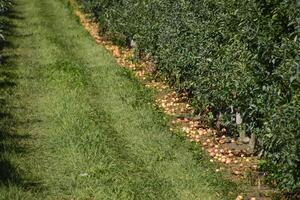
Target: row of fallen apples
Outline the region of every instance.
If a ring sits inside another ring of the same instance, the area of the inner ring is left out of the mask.
[[[250,164],[251,158],[253,162],[255,159],[248,156],[246,151],[235,151],[231,149],[226,148],[222,148],[222,145],[226,143],[231,143],[235,144],[237,140],[227,138],[224,134],[220,137],[216,137],[216,131],[211,129],[198,128],[200,127],[199,121],[191,119],[185,118],[178,118],[172,121],[172,123],[175,126],[179,124],[183,132],[185,132],[190,141],[193,141],[197,143],[202,143],[202,148],[207,149],[208,153],[212,157],[211,162],[214,162],[214,160],[221,162],[225,164],[236,164],[240,163],[239,167],[241,168],[245,167],[242,161],[244,161]],[[163,110],[168,114],[173,115],[177,115],[189,113],[193,113],[193,110],[189,104],[184,102],[186,95],[180,95],[184,97],[182,98],[174,92],[170,93],[156,100],[156,101]],[[235,170],[232,172],[236,175],[242,174],[241,170]],[[254,164],[250,167],[256,171],[258,165]],[[204,141],[203,138],[207,138]]]

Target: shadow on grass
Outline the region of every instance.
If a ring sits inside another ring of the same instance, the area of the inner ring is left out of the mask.
[[[0,161],[0,169],[1,173],[0,174],[0,178],[1,184],[3,184],[7,186],[11,183],[19,183],[21,182],[20,177],[15,166],[11,164],[10,160],[2,159]]]
[[[14,20],[23,20],[22,14],[12,9],[8,9],[5,13],[1,13],[1,29],[5,39],[0,41],[0,187],[3,186],[9,187],[16,186],[22,190],[33,189],[33,188],[40,189],[39,182],[34,180],[27,180],[24,178],[24,174],[18,165],[16,160],[31,150],[25,145],[26,140],[31,139],[29,134],[20,133],[16,130],[18,126],[25,122],[19,122],[14,113],[16,109],[20,109],[12,104],[11,100],[14,95],[16,89],[18,76],[17,77],[16,66],[14,61],[18,56],[14,51],[15,47],[7,38],[21,38],[28,37],[31,35],[21,34],[15,31],[17,27],[11,22]],[[25,123],[32,123],[30,120]]]
[[[6,84],[0,84],[0,90],[5,92],[1,94],[1,98],[4,98],[0,102],[0,160],[0,185],[5,185],[7,186],[11,184],[13,185],[17,185],[21,184],[21,177],[17,170],[17,166],[12,162],[12,158],[18,155],[23,153],[25,149],[18,144],[21,140],[25,139],[25,136],[19,135],[13,132],[13,127],[15,123],[15,119],[9,111],[9,103],[7,100],[6,94],[9,89],[11,93],[13,85],[15,85],[14,81],[9,81],[9,84],[5,83]],[[1,79],[1,74],[0,77]]]
[[[8,99],[9,95],[13,93],[16,85],[14,77],[10,76],[7,77],[5,69],[2,68],[2,62],[0,68],[1,69],[0,78],[0,92],[1,90],[0,99],[0,158],[0,185],[5,185],[7,186],[11,184],[14,185],[19,185],[21,182],[21,177],[17,170],[17,166],[12,162],[12,158],[18,154],[23,153],[23,148],[17,143],[24,139],[24,136],[14,133],[13,129],[16,122],[10,110],[10,103]]]

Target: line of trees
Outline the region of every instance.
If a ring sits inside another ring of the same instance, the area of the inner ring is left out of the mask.
[[[238,133],[239,127],[233,119],[237,114],[241,116],[243,130],[248,134],[255,134],[257,138],[257,148],[263,156],[263,169],[268,171],[268,176],[272,183],[281,189],[288,192],[296,192],[300,190],[300,27],[300,2],[296,0],[184,0],[178,1],[166,0],[80,0],[85,10],[93,14],[101,25],[101,33],[110,36],[113,40],[122,44],[128,44],[133,40],[137,45],[137,50],[150,55],[155,62],[159,73],[169,81],[178,90],[186,91],[191,95],[192,103],[199,113],[209,110],[209,114],[215,122],[217,121],[232,134]]]

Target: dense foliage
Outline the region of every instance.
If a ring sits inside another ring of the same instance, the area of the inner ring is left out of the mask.
[[[233,117],[237,111],[241,113],[247,133],[256,133],[258,138],[259,146],[266,160],[265,167],[269,170],[269,174],[278,187],[286,191],[297,191],[300,187],[300,55],[300,3],[296,0],[201,0],[197,1],[191,0],[176,1],[170,0],[81,0],[83,7],[98,19],[101,25],[101,32],[123,42],[134,40],[138,46],[138,50],[148,53],[155,61],[159,72],[173,85],[180,90],[188,91],[192,97],[194,106],[201,112],[208,109],[215,118],[221,120],[223,126],[228,128],[233,134],[237,131]]]

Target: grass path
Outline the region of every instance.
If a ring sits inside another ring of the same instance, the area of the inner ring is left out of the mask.
[[[72,14],[65,0],[18,0],[11,15],[13,31],[9,38],[11,45],[4,50],[5,57],[9,57],[8,62],[1,66],[0,74],[1,100],[0,126],[1,130],[0,145],[0,199],[6,200],[63,199],[155,199],[159,200],[192,199],[227,199],[229,191],[236,193],[236,186],[215,174],[212,166],[197,148],[169,132],[164,115],[151,105],[151,92],[140,85],[128,71],[119,67],[113,57],[105,50],[97,45]]]

